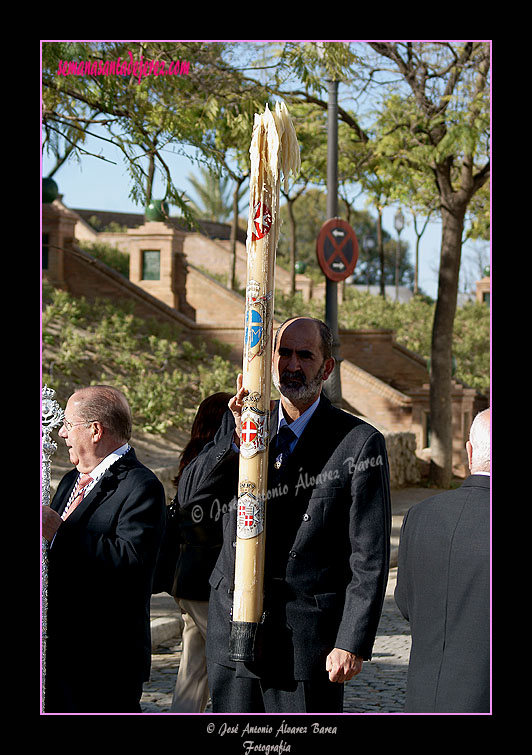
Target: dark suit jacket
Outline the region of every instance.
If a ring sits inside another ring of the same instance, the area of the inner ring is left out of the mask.
[[[111,466],[59,529],[49,551],[48,588],[48,622],[46,700],[53,699],[59,689],[64,690],[64,699],[54,704],[76,707],[80,694],[97,685],[108,688],[128,680],[137,685],[149,677],[151,654],[149,611],[152,577],[164,527],[165,495],[163,486],[153,473],[137,460],[134,450],[130,450]],[[75,469],[63,476],[51,505],[59,514],[63,512],[78,475]]]
[[[189,511],[179,508],[178,515],[180,538],[179,552],[171,592],[173,597],[199,601],[208,601],[210,592],[209,579],[221,549],[222,541],[221,520],[216,532],[213,527],[203,527],[202,523],[196,524]]]
[[[327,654],[336,646],[370,659],[382,607],[388,575],[390,526],[389,470],[384,438],[374,427],[336,408],[322,395],[320,403],[288,460],[284,477],[270,489],[266,509],[266,548],[264,606],[269,618],[263,626],[263,647],[261,657],[252,670],[259,676],[282,674],[299,681],[324,674]],[[212,520],[223,513],[224,544],[210,581],[212,589],[209,608],[207,658],[231,668],[228,652],[233,594],[236,529],[236,493],[238,485],[238,454],[232,449],[233,419],[228,411],[216,437],[185,470],[180,481],[178,495],[181,506],[193,499],[197,514],[203,505],[203,516]],[[273,480],[274,454],[270,454],[269,480]],[[277,408],[272,414],[271,426],[277,431]]]
[[[188,509],[181,508],[175,499],[167,509],[167,521],[164,536],[159,555],[152,589],[153,593],[166,592],[176,598],[197,601],[208,601],[210,592],[209,579],[219,554],[222,542],[221,517],[217,521],[219,527],[205,527],[202,522],[196,523],[191,513],[195,502],[191,501]]]
[[[490,477],[472,474],[459,489],[440,494],[413,506],[405,517],[402,528],[398,558],[398,572],[395,596],[398,607],[410,623],[412,639],[405,708],[407,712],[437,712],[460,713],[489,712],[490,656]]]

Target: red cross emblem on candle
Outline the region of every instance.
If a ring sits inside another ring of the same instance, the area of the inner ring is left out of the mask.
[[[240,526],[247,527],[254,527],[254,513],[253,508],[242,504],[239,507],[239,522]]]
[[[257,240],[263,238],[270,230],[272,222],[272,218],[270,210],[265,204],[258,202],[254,208],[255,212],[254,217],[255,232],[251,235],[253,240]],[[262,214],[262,226],[260,222]]]
[[[242,428],[242,440],[246,443],[250,443],[254,441],[257,435],[257,427],[255,423],[251,420],[248,419],[243,421]]]
[[[263,507],[253,495],[245,493],[238,499],[237,535],[239,538],[248,539],[256,536],[262,532],[264,527],[264,512]]]

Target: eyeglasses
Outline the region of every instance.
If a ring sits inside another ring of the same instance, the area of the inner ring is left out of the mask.
[[[94,420],[88,421],[88,420],[76,423],[72,423],[65,419],[64,418],[62,425],[66,430],[68,433],[74,427],[80,425],[87,425],[92,423],[93,422],[97,421],[98,420]]]

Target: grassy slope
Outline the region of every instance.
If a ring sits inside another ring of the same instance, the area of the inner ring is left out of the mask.
[[[42,359],[42,381],[56,391],[56,399],[63,408],[74,389],[90,384],[107,383],[123,390],[132,407],[134,426],[132,442],[140,459],[152,469],[176,463],[181,449],[188,439],[190,427],[197,407],[204,397],[216,391],[234,389],[237,368],[228,361],[221,346],[218,353],[208,353],[203,344],[193,344],[185,338],[179,327],[162,324],[154,319],[146,320],[136,317],[128,303],[102,301],[94,304],[46,285],[43,290]],[[54,435],[59,447],[51,460],[54,478],[71,467],[64,443]]]

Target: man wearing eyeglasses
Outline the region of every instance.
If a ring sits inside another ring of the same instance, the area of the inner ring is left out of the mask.
[[[118,713],[139,712],[143,681],[149,678],[151,655],[149,612],[152,578],[164,528],[165,506],[164,488],[155,475],[138,461],[129,443],[132,422],[129,405],[121,392],[109,386],[94,386],[76,391],[66,404],[64,423],[58,434],[65,440],[74,469],[63,476],[51,506],[42,506],[42,535],[49,541],[45,705],[45,712],[78,713]]]

